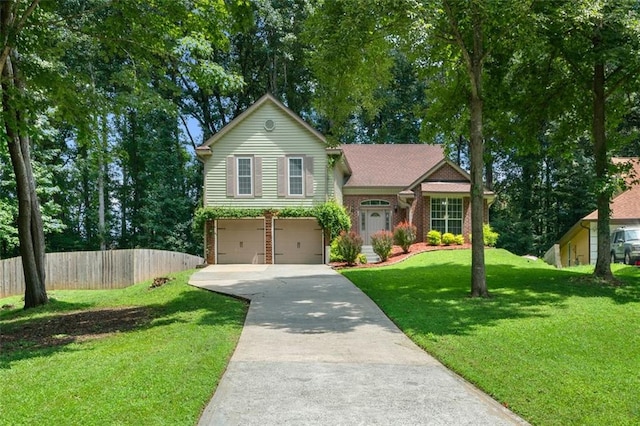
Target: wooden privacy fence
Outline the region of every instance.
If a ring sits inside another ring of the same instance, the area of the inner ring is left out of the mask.
[[[193,268],[203,263],[203,258],[196,256],[180,253],[160,250],[144,249],[130,249],[124,250],[53,253],[46,254],[46,284],[47,290],[63,289],[106,289],[121,288],[165,274]],[[24,276],[20,257],[0,261],[0,298],[25,293]]]

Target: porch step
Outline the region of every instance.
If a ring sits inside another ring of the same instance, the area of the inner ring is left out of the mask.
[[[378,255],[373,251],[373,247],[370,245],[363,245],[361,251],[366,257],[367,259],[367,263],[376,263],[380,261],[380,259]]]

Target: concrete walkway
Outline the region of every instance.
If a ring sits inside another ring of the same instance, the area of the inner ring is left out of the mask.
[[[447,369],[412,343],[382,312],[375,304],[346,278],[324,265],[219,265],[208,267],[194,274],[189,281],[192,285],[249,299],[251,303],[239,344],[215,393],[200,419],[199,425],[509,425],[526,423]]]

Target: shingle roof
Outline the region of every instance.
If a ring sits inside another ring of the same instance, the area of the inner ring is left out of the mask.
[[[611,219],[640,219],[640,184],[633,185],[626,191],[613,198],[610,204],[611,210]],[[615,158],[612,162],[617,163],[628,161],[632,162],[635,172],[635,176],[627,177],[628,183],[635,179],[640,179],[640,159],[636,158]],[[583,220],[598,220],[598,211],[596,210],[583,218]]]
[[[352,174],[344,187],[397,187],[406,188],[444,159],[444,152],[442,146],[438,145],[416,144],[350,144],[341,146]]]

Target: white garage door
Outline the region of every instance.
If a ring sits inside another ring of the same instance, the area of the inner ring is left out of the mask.
[[[265,264],[265,240],[264,219],[226,219],[217,221],[217,264]]]
[[[323,232],[316,219],[276,219],[274,222],[274,263],[281,264],[319,264],[323,263]]]

